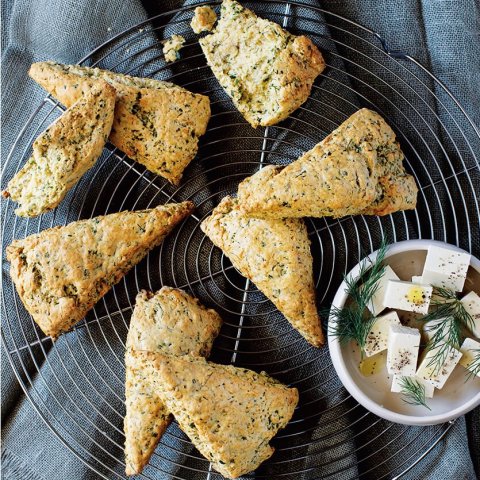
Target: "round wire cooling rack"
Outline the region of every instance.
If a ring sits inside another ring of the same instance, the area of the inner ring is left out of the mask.
[[[364,410],[345,392],[333,369],[327,347],[318,350],[306,344],[254,285],[244,279],[202,233],[198,225],[226,194],[235,194],[239,182],[267,163],[287,164],[318,142],[362,105],[378,111],[395,130],[406,156],[406,166],[419,183],[418,209],[382,217],[352,217],[308,220],[319,304],[328,305],[342,277],[365,253],[375,250],[384,234],[394,241],[415,238],[432,238],[453,243],[479,256],[480,211],[479,207],[480,169],[475,152],[480,151],[480,133],[453,95],[415,59],[398,51],[390,51],[379,34],[326,10],[294,2],[255,2],[253,9],[298,34],[306,34],[322,49],[328,66],[315,83],[310,99],[288,119],[275,127],[253,130],[240,116],[214,78],[189,27],[193,5],[160,15],[119,34],[79,62],[129,74],[169,80],[193,91],[211,96],[212,116],[207,134],[202,138],[198,156],[188,168],[180,187],[175,188],[110,146],[92,170],[86,174],[57,210],[33,219],[17,218],[11,201],[4,202],[3,232],[4,248],[11,240],[82,218],[123,210],[146,208],[170,201],[194,200],[197,211],[96,305],[83,321],[54,343],[42,334],[22,306],[8,277],[4,281],[2,341],[15,374],[37,413],[71,452],[102,478],[124,478],[123,436],[124,396],[124,343],[136,293],[142,288],[157,291],[163,284],[185,289],[219,311],[225,322],[212,354],[212,360],[264,371],[300,390],[300,403],[290,424],[272,442],[277,452],[249,478],[315,479],[320,478],[398,478],[428,462],[428,455],[443,440],[455,423],[420,428],[392,424]],[[151,479],[221,479],[174,422],[169,428],[141,477]],[[27,160],[33,139],[61,112],[61,106],[48,95],[22,129],[4,165],[4,178],[9,179]],[[188,40],[177,63],[165,65],[161,51],[161,39],[178,32]]]

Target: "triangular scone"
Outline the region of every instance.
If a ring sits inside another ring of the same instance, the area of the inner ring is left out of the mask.
[[[115,87],[117,99],[112,130],[109,138],[114,145],[151,171],[165,178],[173,184],[178,184],[186,167],[197,153],[199,136],[205,133],[210,115],[210,102],[207,96],[196,94],[173,84],[152,79],[133,77],[95,68],[66,65],[50,62],[41,62],[32,64],[29,74],[33,79],[68,108],[101,79]]]
[[[163,205],[152,209],[132,212],[127,211],[75,222],[65,226],[51,228],[25,238],[13,241],[7,248],[7,258],[11,263],[10,274],[24,305],[45,334],[55,338],[78,322],[94,305],[115,284],[153,248],[161,243],[166,236],[180,221],[191,213],[194,207],[190,201],[184,203]]]
[[[325,69],[325,63],[320,52],[310,39],[304,36],[294,36],[275,23],[258,17],[235,0],[223,0],[221,7],[221,17],[212,33],[199,40],[208,64],[221,85],[245,118],[253,127],[273,125],[283,120],[307,100],[315,78]]]
[[[272,455],[274,450],[268,443],[279,430],[285,427],[291,418],[299,399],[297,389],[287,387],[264,373],[259,374],[249,370],[210,363],[204,359],[189,356],[177,357],[162,354],[136,351],[131,354],[142,364],[142,371],[162,398],[182,429],[189,437],[195,446],[212,464],[213,468],[228,478],[235,478],[254,470],[264,461]]]
[[[214,338],[218,335],[222,322],[218,313],[201,305],[198,300],[182,291],[168,287],[164,287],[155,294],[143,291],[137,295],[135,308],[131,318],[127,341],[125,358],[126,362],[126,415],[124,421],[126,471],[127,475],[139,474],[147,463],[160,439],[171,420],[171,415],[144,375],[141,359],[132,355],[132,350],[141,350],[179,355],[209,356]]]
[[[311,150],[285,168],[268,166],[245,180],[239,185],[238,196],[242,209],[246,214],[261,218],[344,216],[360,214],[383,215],[397,211],[415,209],[418,190],[414,178],[406,173],[403,166],[404,156],[392,130],[380,115],[368,109],[360,109]]]
[[[275,305],[308,342],[315,346],[322,346],[324,339],[316,306],[311,251],[306,227],[302,219],[279,219],[267,220],[248,217],[241,212],[237,200],[226,196],[207,219],[202,222],[201,228],[214,244],[221,249],[239,272],[253,282]]]
[[[100,155],[110,133],[113,120],[116,94],[114,88],[102,80],[84,95],[34,141],[32,155],[20,171],[10,180],[3,195],[19,203],[20,207],[15,210],[16,215],[31,217],[39,215],[56,207],[87,170],[93,166]]]

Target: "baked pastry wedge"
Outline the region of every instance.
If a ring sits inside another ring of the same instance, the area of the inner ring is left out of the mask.
[[[241,211],[237,200],[231,197],[225,197],[213,211],[211,215],[202,222],[201,229],[217,247],[221,249],[240,273],[251,280],[271,301],[308,342],[315,346],[323,345],[324,339],[315,302],[312,260],[306,226],[302,219],[258,219],[245,216]]]
[[[152,209],[132,212],[127,211],[70,223],[65,226],[51,228],[19,240],[15,240],[7,248],[7,258],[10,263],[10,274],[23,304],[44,333],[54,339],[77,323],[115,284],[153,248],[159,245],[175,226],[193,211],[194,206],[192,202],[162,205]]]
[[[299,399],[297,389],[289,388],[265,374],[230,366],[220,365],[211,363],[202,358],[188,356],[178,357],[157,353],[135,351],[131,354],[141,362],[144,374],[175,417],[181,428],[189,437],[195,446],[212,464],[213,468],[228,478],[235,478],[254,470],[264,461],[272,455],[274,450],[268,443],[279,430],[285,427],[291,418]]]
[[[52,62],[41,62],[32,64],[29,74],[34,80],[65,106],[69,107],[101,80],[106,81],[115,88],[117,94],[115,112],[110,141],[131,158],[176,185],[180,182],[184,170],[197,153],[199,137],[205,133],[210,115],[210,102],[207,96],[193,93],[174,84],[153,79],[134,77],[96,68],[82,67],[75,65],[64,65]]]
[[[131,318],[125,353],[126,371],[125,393],[126,397],[126,414],[124,422],[126,471],[127,475],[139,474],[148,462],[160,439],[171,421],[171,414],[148,380],[143,369],[143,357],[132,356],[132,351],[139,350],[176,355],[209,356],[213,341],[220,331],[222,320],[218,313],[201,305],[198,300],[180,290],[168,287],[164,287],[155,294],[143,291],[137,295],[135,307]]]
[[[113,120],[116,94],[114,88],[102,80],[78,100],[34,141],[32,155],[23,167],[9,182],[6,189],[2,194],[21,204],[14,212],[20,216],[31,217],[39,215],[56,207],[87,170],[93,166],[101,153],[110,133]]]
[[[374,215],[384,215],[401,210],[415,209],[418,189],[413,177],[405,172],[403,165],[404,156],[393,131],[379,114],[367,109],[361,109],[355,113],[312,149],[297,160],[285,167],[268,166],[245,180],[239,185],[238,197],[243,213],[260,218],[311,217],[338,217],[361,214]]]
[[[273,125],[283,120],[307,100],[315,78],[325,69],[325,63],[320,52],[310,39],[304,36],[294,36],[275,23],[258,17],[235,0],[223,0],[221,7],[221,17],[212,33],[199,40],[200,44],[208,63],[219,82],[240,112],[253,127]]]

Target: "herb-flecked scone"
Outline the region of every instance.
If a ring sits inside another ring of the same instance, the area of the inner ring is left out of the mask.
[[[132,350],[140,350],[177,355],[209,356],[213,341],[220,331],[222,320],[216,311],[205,307],[195,298],[180,290],[164,286],[156,294],[144,291],[137,294],[135,307],[131,319],[127,339],[125,359],[126,365],[126,382],[125,386],[126,402],[126,414],[124,422],[126,471],[127,475],[139,474],[148,462],[156,446],[171,420],[171,414],[151,385],[144,377],[143,357],[133,357]]]
[[[212,464],[213,468],[228,478],[235,478],[254,470],[264,461],[272,455],[274,450],[268,443],[279,430],[285,427],[291,418],[299,399],[297,389],[287,387],[264,373],[258,373],[245,369],[211,363],[202,358],[188,356],[178,357],[157,353],[135,351],[131,355],[141,357],[145,367],[143,372],[175,417],[181,428],[189,437],[195,446]]]
[[[258,219],[245,216],[241,211],[237,200],[231,197],[225,197],[209,216],[201,223],[201,229],[217,247],[221,249],[240,273],[251,280],[271,301],[308,342],[315,346],[323,345],[324,339],[316,306],[313,276],[313,263],[306,226],[302,219]]]
[[[65,226],[51,228],[22,239],[15,240],[7,248],[7,258],[10,263],[10,274],[21,300],[30,314],[45,334],[55,338],[81,320],[96,302],[153,248],[159,245],[175,226],[192,212],[194,207],[192,201],[176,204],[167,204],[151,209],[131,212],[127,211],[70,223]]]
[[[210,116],[210,102],[207,96],[196,94],[171,83],[148,78],[134,77],[96,68],[82,67],[75,65],[64,65],[52,62],[41,62],[32,64],[29,74],[36,82],[67,107],[69,107],[101,80],[106,81],[115,88],[117,96],[114,119],[109,141],[132,159],[140,163],[153,172],[165,178],[173,184],[179,184],[184,170],[197,153],[199,137],[205,133]]]
[[[113,121],[115,102],[115,89],[108,84],[102,81],[83,96],[34,141],[32,155],[23,167],[10,181],[2,194],[21,204],[15,211],[18,216],[34,217],[55,208],[63,199],[68,192],[79,180],[83,174],[93,166],[101,153],[110,133]]]
[[[361,109],[351,116],[314,148],[286,167],[268,166],[245,180],[239,185],[238,197],[243,213],[260,218],[310,217],[338,217],[361,214],[376,215],[385,215],[396,211],[415,209],[418,189],[413,176],[406,173],[403,164],[404,157],[393,131],[380,115],[368,109]]]
[[[223,0],[221,7],[221,17],[212,33],[206,36],[199,41],[208,63],[219,82],[244,117],[253,127],[273,125],[283,120],[307,100],[315,78],[325,69],[325,63],[320,52],[310,39],[304,36],[294,36],[275,23],[258,17],[235,0]]]

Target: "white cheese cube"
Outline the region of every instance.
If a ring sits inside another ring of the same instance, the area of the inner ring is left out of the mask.
[[[416,329],[394,324],[390,324],[389,329],[387,360],[387,367],[388,373],[407,376],[411,376],[415,375],[419,350],[420,340],[420,332]]]
[[[470,264],[471,255],[467,253],[457,251],[442,247],[431,245],[429,247],[422,275],[422,279],[424,283],[439,287],[450,289],[456,291],[462,291],[466,277],[468,268]]]
[[[433,398],[435,387],[430,383],[425,381],[417,376],[407,377],[418,382],[423,386],[425,390],[425,398]],[[394,375],[393,376],[391,391],[395,393],[398,393],[402,391],[402,380],[406,376]]]
[[[401,324],[397,313],[393,311],[382,316],[376,318],[375,322],[367,336],[364,351],[367,357],[370,357],[387,349],[389,330],[389,326],[392,324]]]
[[[432,361],[441,346],[432,349],[427,351],[416,373],[417,376],[432,384],[434,386],[439,389],[443,388],[445,383],[462,357],[462,353],[458,350],[452,347],[448,347],[447,354],[443,363],[439,368],[436,360]]]
[[[371,300],[367,306],[371,313],[375,316],[379,315],[385,308],[384,303],[385,290],[388,280],[399,280],[399,278],[391,267],[388,264],[385,268],[383,275],[377,283],[377,287],[375,292]]]
[[[392,280],[389,280],[386,287],[384,303],[386,307],[427,314],[433,289],[431,286],[425,285],[420,285],[409,282]]]
[[[466,338],[463,343],[460,349],[463,355],[459,363],[464,367],[469,370],[473,372],[475,367],[473,364],[475,360],[480,354],[480,342],[470,338]],[[476,376],[480,378],[480,369],[477,367]]]
[[[418,284],[422,285],[423,283],[422,276],[412,276],[411,278],[411,282],[415,284]]]
[[[474,324],[472,330],[473,335],[478,338],[480,338],[480,296],[475,293],[472,291],[461,299],[466,311],[470,314],[473,320]]]

